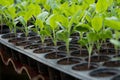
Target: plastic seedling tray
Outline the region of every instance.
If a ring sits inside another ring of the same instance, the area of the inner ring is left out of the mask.
[[[102,66],[102,62],[96,63],[98,64],[98,68],[96,69],[85,71],[80,71],[72,70],[72,67],[75,65],[66,65],[68,66],[64,65],[57,64],[57,61],[61,59],[47,59],[46,60],[45,55],[49,53],[39,54],[32,53],[34,52],[32,51],[36,49],[24,49],[23,47],[19,46],[17,46],[7,41],[9,40],[1,38],[2,35],[0,35],[0,43],[6,45],[6,46],[19,52],[22,54],[23,54],[33,59],[38,61],[39,62],[47,65],[48,66],[60,71],[61,72],[65,73],[69,75],[78,79],[87,80],[110,80],[114,77],[118,75],[120,75],[120,68],[115,67],[117,68],[109,68]],[[102,70],[107,69],[111,69],[109,70],[113,69],[113,70],[116,74],[112,76],[108,77],[110,76],[106,77],[98,77],[90,76],[90,72],[91,74],[94,70],[94,73],[97,69],[99,72],[99,68],[100,70],[104,69]],[[85,61],[85,58],[87,57],[83,58],[82,59],[80,62],[83,63],[88,61]]]

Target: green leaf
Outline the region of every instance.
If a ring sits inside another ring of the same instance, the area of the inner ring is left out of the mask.
[[[39,13],[40,15],[41,10],[40,6],[37,4],[32,4],[32,3],[27,7],[30,11],[31,10],[33,11],[31,13],[36,17]]]
[[[89,43],[93,43],[98,39],[98,35],[95,33],[91,32],[87,34],[87,38]]]
[[[105,20],[105,24],[106,26],[111,28],[115,30],[120,30],[120,21],[115,20],[106,18]]]
[[[37,26],[42,30],[44,27],[43,21],[38,19],[35,21],[35,25]]]
[[[65,30],[61,30],[56,32],[57,38],[59,40],[61,40],[65,42],[68,41],[69,37],[68,39],[68,32]]]
[[[87,46],[85,45],[89,43],[88,42],[86,38],[83,38],[81,41],[81,38],[78,42],[80,45],[85,46]]]
[[[44,36],[48,35],[47,34],[46,30],[41,30],[40,33],[40,35]]]
[[[120,32],[119,31],[115,31],[114,35],[113,33],[113,38],[117,40],[120,38]]]
[[[68,24],[69,22],[68,18],[62,15],[57,15],[57,20],[63,27],[67,29],[68,28]]]
[[[102,16],[95,16],[92,20],[92,25],[93,29],[97,32],[100,31],[101,27],[102,29],[103,20]]]
[[[81,13],[81,10],[80,10],[76,12],[75,12],[70,21],[69,22],[68,28],[70,28],[72,25],[74,23]]]
[[[75,29],[76,30],[79,32],[86,32],[90,30],[91,29],[89,25],[87,24],[80,24],[76,26]]]
[[[96,5],[96,12],[98,13],[105,12],[106,11],[108,7],[108,3],[107,0],[98,0],[97,4]]]
[[[95,1],[96,0],[83,0],[88,4],[93,4]]]
[[[51,14],[53,15],[50,15],[46,21],[48,25],[50,25],[53,30],[55,30],[55,29],[57,26],[57,21],[56,23],[57,19],[57,15],[55,14]]]
[[[0,3],[0,5],[6,6],[10,6],[10,5],[14,4],[14,0],[1,0]]]
[[[22,26],[26,26],[26,23],[23,17],[22,16],[18,16],[20,17],[16,18],[16,22],[18,20],[24,25]]]
[[[100,39],[105,40],[103,39],[112,38],[112,31],[109,29],[107,29],[99,33],[99,35]]]
[[[45,11],[41,13],[37,16],[37,19],[39,19],[43,21],[44,23],[49,14],[47,11]]]
[[[33,15],[32,10],[30,10],[26,12],[27,11],[25,11],[23,16],[26,23],[27,23],[27,22]]]
[[[120,42],[118,40],[112,39],[111,38],[110,42],[115,45],[119,47],[120,47]]]

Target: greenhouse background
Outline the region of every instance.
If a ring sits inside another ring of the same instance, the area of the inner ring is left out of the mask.
[[[13,80],[120,80],[120,0],[1,0],[0,3],[0,80],[8,80],[6,79]]]

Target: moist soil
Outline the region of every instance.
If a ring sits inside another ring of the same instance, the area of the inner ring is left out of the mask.
[[[72,67],[73,70],[82,71],[92,70],[97,68],[99,66],[95,64],[90,64],[90,67],[88,69],[88,63],[81,63],[83,64],[78,64]]]
[[[78,63],[80,63],[81,59],[79,58],[75,58],[71,57],[69,58],[65,58],[58,61],[57,63],[63,65],[70,65]]]
[[[61,46],[57,49],[60,51],[67,51],[66,46]],[[69,50],[72,51],[79,50],[77,49],[79,48],[75,47],[70,46]]]
[[[50,59],[57,59],[62,58],[66,56],[66,53],[64,52],[53,52],[48,54],[47,55],[46,53],[45,58]]]
[[[27,39],[22,37],[20,38],[13,38],[8,40],[8,42],[10,42],[16,44],[18,42],[20,42],[25,40]]]
[[[28,45],[23,48],[25,49],[31,49],[40,48],[41,46],[41,44],[30,44],[32,45]]]
[[[38,35],[37,34],[33,32],[28,33],[28,36],[27,37],[30,37]],[[23,32],[20,36],[22,37],[26,37],[25,34]]]
[[[35,50],[32,52],[39,54],[43,53],[47,53],[53,51],[52,49],[42,48],[40,48]]]
[[[76,50],[78,51],[73,51],[71,54],[71,56],[80,57],[87,57],[88,55],[88,54],[87,50],[81,50],[81,52],[80,54],[80,50]]]
[[[3,35],[2,36],[3,39],[15,38],[17,36],[13,33],[8,33]]]
[[[32,44],[32,41],[23,41],[22,42],[18,42],[17,41],[16,46],[26,46]]]
[[[102,62],[107,61],[111,58],[107,56],[103,56],[97,55],[99,56],[92,56],[91,58],[91,62]],[[87,58],[84,60],[88,61],[88,58]]]
[[[65,42],[57,42],[57,46],[62,46],[64,43]],[[45,45],[47,46],[54,46],[54,43],[52,42],[47,44]]]
[[[109,61],[104,63],[103,66],[110,67],[120,67],[120,60],[118,61]]]
[[[40,38],[39,36],[32,36],[34,37],[30,37],[29,40],[33,40],[37,41],[41,39]]]
[[[115,55],[115,49],[113,48],[110,48],[106,49],[102,49],[101,48],[100,53],[97,54],[108,55]]]

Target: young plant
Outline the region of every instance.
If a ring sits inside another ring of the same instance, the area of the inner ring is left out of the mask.
[[[113,29],[114,30],[114,34],[112,39],[110,40],[112,44],[113,43],[115,48],[116,54],[117,55],[118,54],[119,44],[117,44],[120,38],[119,33],[120,35],[119,29],[120,31],[120,20],[118,18],[114,17],[109,17],[111,18],[106,18],[105,21],[105,25]]]
[[[7,8],[5,11],[6,18],[7,20],[6,24],[8,25],[11,32],[12,32],[12,29],[13,31],[16,36],[16,31],[17,29],[16,24],[19,22],[14,19],[17,17],[16,9],[14,5],[11,5],[8,7]]]
[[[39,14],[41,10],[40,6],[38,6],[38,4],[29,3],[25,1],[25,2],[18,4],[18,6],[17,6],[20,11],[18,12],[18,16],[20,16],[16,19],[21,22],[24,28],[24,31],[26,39],[27,39],[29,32],[32,26],[33,28],[33,25],[28,25],[28,21],[31,19],[35,20],[34,19],[34,17],[35,17]],[[24,5],[23,6],[23,4],[24,4]]]
[[[59,27],[57,23],[57,22],[59,18],[56,18],[59,16],[57,14],[53,14],[51,15],[50,15],[46,21],[46,22],[49,26],[50,24],[51,34],[52,32],[51,37],[52,38],[55,48],[57,47],[57,40],[58,42],[56,33],[59,29]],[[56,48],[56,50],[57,50],[57,49]]]
[[[103,26],[103,17],[99,15],[95,15],[91,21],[92,26],[93,30],[96,34],[97,35],[98,35],[96,43],[96,45],[98,53],[99,53],[101,46],[101,41],[100,43],[101,39],[101,34],[99,37],[99,35],[102,30],[101,30]]]
[[[97,39],[97,37],[96,33],[92,32],[88,32],[90,33],[87,33],[86,37],[83,37],[83,39],[79,41],[80,44],[84,46],[86,46],[86,47],[88,51],[88,56],[89,54],[88,59],[88,68],[90,68],[91,57],[91,53],[92,55],[94,45]],[[94,35],[94,36],[93,37],[93,35]]]
[[[22,16],[18,16],[20,17],[16,18],[17,21],[20,21],[24,28],[23,31],[24,35],[25,33],[26,40],[28,40],[28,37],[31,27],[33,27],[33,25],[30,25],[28,26],[26,21],[25,20]]]
[[[114,45],[116,56],[117,56],[119,52],[118,53],[120,45],[119,43],[120,35],[119,37],[120,32],[119,31],[115,31],[115,34],[113,35],[113,39],[110,40],[110,42]]]
[[[59,16],[58,14],[58,18],[57,16],[58,20],[59,21],[56,21],[59,26],[60,26],[62,30],[58,31],[57,34],[58,39],[59,39],[65,42],[66,46],[67,54],[68,58],[70,56],[70,52],[69,47],[71,38],[70,37],[72,30],[72,25],[77,22],[79,21],[77,21],[79,18],[79,14],[80,16],[81,11],[79,6],[74,4],[68,7],[68,3],[65,3],[62,7],[64,6],[67,10],[70,9],[69,11],[71,11],[71,14],[68,12],[62,9],[63,11],[62,15],[61,13],[59,13],[60,11],[62,10],[58,11]],[[62,38],[63,35],[64,38]],[[76,7],[76,12],[75,10]],[[64,12],[64,16],[63,14]],[[61,37],[58,37],[59,36]]]
[[[0,28],[1,32],[2,34],[3,26],[5,23],[5,17],[4,10],[7,8],[4,6],[0,6],[0,16],[1,14],[0,19],[0,24],[1,30]]]
[[[42,45],[45,46],[44,42],[46,37],[48,37],[50,34],[51,36],[51,34],[48,29],[49,26],[45,23],[47,16],[48,18],[49,13],[45,11],[41,13],[36,17],[35,26],[35,32],[39,34],[40,36],[41,42],[42,40]]]
[[[66,46],[67,53],[67,57],[71,57],[70,56],[69,43],[71,41],[71,37],[70,39],[69,34],[67,30],[60,30],[55,34],[57,35],[57,39],[60,40],[64,41]]]
[[[91,27],[87,24],[80,23],[80,25],[79,23],[76,27],[75,25],[75,32],[78,32],[80,37],[80,41],[82,41],[83,38],[85,33],[90,30],[91,30]],[[80,53],[81,55],[82,46],[81,44],[80,47]]]

